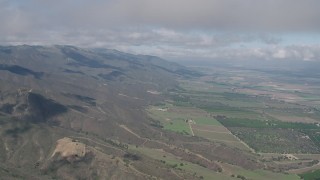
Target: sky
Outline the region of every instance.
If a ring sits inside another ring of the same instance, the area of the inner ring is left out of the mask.
[[[169,59],[181,60],[186,59],[190,60],[195,59],[234,59],[281,60],[285,59],[307,61],[320,61],[320,0],[314,0],[54,0],[0,0],[0,45],[18,45],[22,44],[37,45],[72,45],[87,48],[109,48],[136,54],[145,54],[154,55]]]

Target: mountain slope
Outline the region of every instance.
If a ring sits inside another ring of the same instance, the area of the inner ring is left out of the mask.
[[[105,50],[87,50],[69,46],[56,46],[52,47],[30,46],[20,46],[0,47],[0,93],[1,141],[0,145],[1,153],[1,177],[13,177],[22,179],[30,174],[36,174],[32,178],[44,178],[59,177],[64,179],[102,177],[141,179],[150,176],[137,170],[122,159],[127,152],[128,143],[140,143],[144,140],[134,137],[126,130],[118,126],[124,124],[134,129],[142,129],[141,136],[155,134],[154,130],[148,128],[149,121],[144,111],[145,106],[164,98],[160,95],[155,95],[147,92],[161,92],[167,88],[175,86],[175,82],[172,76],[182,76],[175,71],[185,68],[176,64],[170,63],[155,57],[125,54],[117,51]],[[73,142],[83,141],[86,152],[81,156],[71,152],[66,157],[59,153],[68,153],[68,149],[55,154],[60,142],[67,137],[70,139],[71,148]],[[153,166],[165,166],[144,156],[144,161]],[[82,174],[73,174],[70,170],[75,168],[83,172]],[[162,172],[168,177],[177,175]],[[159,174],[155,169],[148,173]],[[21,172],[17,167],[21,167],[26,173]],[[85,170],[89,167],[96,170]]]
[[[263,167],[256,155],[233,148],[220,143],[212,143],[198,137],[187,136],[162,129],[155,126],[156,121],[150,118],[145,110],[147,106],[169,99],[165,94],[167,90],[177,88],[176,78],[189,78],[202,76],[201,74],[179,65],[168,62],[158,57],[128,54],[114,50],[100,49],[82,49],[70,46],[16,46],[0,47],[0,155],[0,176],[16,179],[27,177],[31,179],[93,179],[97,178],[122,179],[200,179],[201,176],[167,164],[145,152],[161,153],[197,167],[210,172],[217,173],[223,170],[219,160],[248,169],[257,169]],[[210,153],[205,149],[211,149]]]

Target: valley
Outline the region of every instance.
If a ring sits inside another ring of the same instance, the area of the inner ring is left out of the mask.
[[[295,173],[302,174],[309,171],[317,170],[320,156],[319,135],[320,130],[319,126],[320,118],[317,104],[311,103],[317,101],[318,91],[318,86],[306,85],[308,81],[317,82],[317,78],[299,78],[288,76],[281,76],[282,79],[278,79],[277,74],[268,74],[258,70],[254,71],[245,69],[221,68],[207,68],[197,67],[196,69],[207,74],[200,78],[184,80],[180,80],[181,87],[173,90],[168,93],[173,101],[169,101],[171,104],[164,107],[151,108],[153,111],[152,115],[161,119],[165,129],[168,125],[168,119],[174,119],[170,123],[173,128],[176,121],[184,121],[189,122],[189,119],[196,119],[190,124],[196,136],[201,137],[216,143],[220,142],[228,146],[233,147],[257,154],[259,155],[262,162],[274,170],[290,173]],[[211,120],[204,126],[203,122],[197,122],[196,117],[200,115],[194,110],[203,111],[202,115]],[[260,87],[259,82],[263,83],[267,82],[269,87]],[[187,134],[189,133],[185,130],[173,129],[172,130]],[[173,113],[180,111],[174,109],[182,109],[179,117]],[[305,97],[303,94],[307,93],[311,96]],[[311,102],[309,97],[314,97]],[[186,127],[190,122],[183,125]]]

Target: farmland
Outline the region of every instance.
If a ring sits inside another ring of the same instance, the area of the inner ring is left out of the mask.
[[[177,106],[171,104],[167,104],[164,106],[158,106],[150,107],[147,111],[149,112],[150,116],[157,120],[157,121],[163,129],[180,133],[189,136],[196,136],[201,137],[214,142],[220,142],[226,144],[245,150],[250,151],[250,150],[226,128],[217,120],[209,113],[203,110],[196,108]]]
[[[316,170],[314,171],[308,172],[300,175],[300,177],[301,177],[305,180],[310,180],[319,179],[320,177],[320,170]]]
[[[225,135],[228,131],[237,137],[258,152],[289,153],[320,153],[319,135],[320,127],[320,112],[312,102],[318,101],[319,94],[316,90],[318,87],[303,84],[299,81],[295,81],[289,77],[281,77],[281,79],[275,74],[262,73],[258,71],[246,70],[233,70],[224,71],[218,68],[202,68],[201,70],[207,73],[207,76],[192,80],[186,79],[181,79],[181,87],[174,90],[169,93],[174,101],[173,104],[180,107],[193,107],[201,109],[208,113],[223,126],[229,130],[222,133],[208,130],[204,131],[200,128],[193,130],[201,137],[205,137],[211,140],[215,138],[226,142],[235,140],[230,136]],[[272,147],[268,145],[272,142]]]
[[[179,133],[185,136],[193,136],[202,138],[206,141],[221,144],[244,151],[258,154],[263,162],[273,171],[286,172],[294,174],[308,171],[317,168],[317,163],[320,158],[320,111],[317,103],[319,100],[319,87],[303,84],[299,81],[294,80],[289,77],[278,79],[278,75],[263,73],[256,71],[238,70],[234,72],[232,70],[224,71],[218,68],[208,69],[199,69],[207,75],[202,77],[193,79],[180,79],[180,86],[169,90],[166,95],[171,98],[162,104],[156,104],[147,108],[148,115],[156,121],[160,128],[165,130]],[[228,175],[238,174],[234,170],[240,167],[224,164],[224,170],[231,167],[233,173]],[[247,171],[247,175],[242,168],[241,172],[246,177],[254,177],[251,171]],[[260,173],[266,175],[267,172],[257,171],[255,175]],[[290,179],[287,176],[280,179]]]

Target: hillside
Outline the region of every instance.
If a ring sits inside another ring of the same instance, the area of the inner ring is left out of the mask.
[[[0,47],[0,177],[7,179],[128,179],[200,179],[213,177],[223,179],[237,178],[234,173],[252,172],[251,176],[259,177],[267,179],[271,177],[298,177],[280,174],[281,170],[277,165],[264,163],[259,155],[247,149],[231,146],[227,143],[212,141],[201,136],[193,136],[189,130],[189,125],[192,132],[192,122],[197,121],[199,128],[202,122],[211,124],[215,122],[209,113],[193,107],[170,107],[168,113],[178,113],[186,116],[179,119],[179,123],[183,122],[179,128],[187,125],[188,129],[177,133],[174,128],[160,122],[151,112],[150,107],[157,107],[170,102],[174,104],[175,98],[183,98],[182,94],[174,97],[169,93],[181,91],[178,80],[196,79],[204,74],[154,56],[135,55],[107,49],[83,49],[71,46],[53,46],[49,47],[24,45],[22,46],[4,46]],[[154,109],[157,113],[167,111],[164,107]],[[195,121],[186,119],[195,116]],[[195,114],[189,116],[190,111]]]

